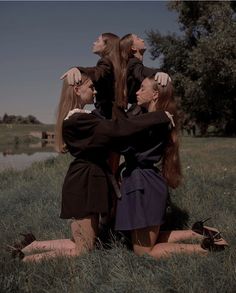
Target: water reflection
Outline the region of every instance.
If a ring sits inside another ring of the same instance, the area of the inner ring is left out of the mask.
[[[5,145],[0,146],[0,171],[10,168],[16,169],[17,170],[21,170],[30,166],[33,162],[45,160],[49,158],[55,157],[58,155],[55,151],[53,146],[53,142],[46,142],[44,141],[36,144],[24,145]]]

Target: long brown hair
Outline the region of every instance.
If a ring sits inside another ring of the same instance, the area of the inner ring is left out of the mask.
[[[57,111],[57,118],[55,128],[55,147],[56,151],[64,153],[65,152],[66,152],[65,146],[62,135],[62,129],[63,121],[67,115],[69,111],[74,109],[75,108],[81,108],[80,99],[80,97],[75,93],[73,85],[69,85],[67,79],[63,79],[63,83],[61,92],[60,99]],[[90,79],[89,78],[85,73],[82,73],[82,80],[79,84],[79,87],[80,86]]]
[[[112,62],[114,73],[115,82],[114,86],[115,94],[115,99],[118,105],[122,107],[124,107],[125,106],[123,102],[123,95],[121,81],[121,66],[120,49],[119,44],[120,38],[116,35],[112,33],[103,33],[102,36],[103,40],[105,44],[105,48],[101,55],[102,57],[106,57],[107,58]]]
[[[133,35],[129,33],[130,34],[127,34],[120,39],[120,47],[121,65],[121,79],[120,83],[123,90],[123,99],[126,100],[127,100],[127,65],[130,58],[134,57],[132,48],[133,44]]]
[[[165,150],[162,162],[162,173],[167,182],[170,187],[175,188],[179,186],[181,182],[182,176],[180,160],[179,151],[179,141],[178,134],[179,126],[177,112],[177,107],[176,103],[174,99],[173,88],[171,81],[168,81],[167,85],[163,87],[155,80],[153,76],[147,78],[153,83],[153,89],[159,92],[157,105],[155,110],[163,110],[168,112],[173,115],[173,119],[176,127],[172,127]]]

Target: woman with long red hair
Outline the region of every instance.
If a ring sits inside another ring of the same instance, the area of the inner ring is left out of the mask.
[[[165,124],[156,125],[149,130],[137,135],[130,146],[124,151],[125,163],[125,169],[122,173],[121,188],[121,193],[122,197],[117,201],[116,224],[116,230],[131,231],[131,235],[134,252],[140,255],[146,253],[156,258],[168,256],[173,253],[198,253],[205,254],[207,249],[216,250],[223,249],[226,243],[213,228],[202,227],[202,232],[190,230],[168,231],[164,232],[160,231],[160,226],[164,223],[167,199],[168,197],[168,187],[176,188],[180,185],[182,177],[179,154],[178,127],[178,123],[176,105],[173,94],[173,88],[170,79],[165,87],[161,86],[155,79],[154,75],[144,79],[139,90],[137,92],[137,103],[141,108],[142,112],[155,112],[160,110],[170,112],[173,116],[172,126]],[[202,240],[202,244],[190,244],[174,243],[185,239],[197,239]],[[137,109],[129,114],[132,116],[138,114]],[[202,233],[209,237],[203,239]]]

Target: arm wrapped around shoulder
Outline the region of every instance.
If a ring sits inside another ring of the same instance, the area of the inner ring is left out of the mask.
[[[170,119],[165,112],[166,111],[157,111],[155,112],[147,113],[136,116],[129,117],[119,118],[113,121],[104,120],[100,123],[98,132],[99,131],[100,135],[103,135],[108,137],[111,139],[119,139],[126,138],[137,133],[156,125],[163,124],[168,124],[170,123]]]

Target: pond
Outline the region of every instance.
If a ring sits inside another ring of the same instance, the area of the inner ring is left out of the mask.
[[[23,145],[18,146],[16,145],[10,145],[0,146],[0,172],[6,169],[12,168],[13,169],[18,170],[22,170],[30,166],[33,162],[45,160],[47,159],[56,157],[59,154],[54,151],[53,145],[49,145],[44,143],[37,143],[39,144]]]

